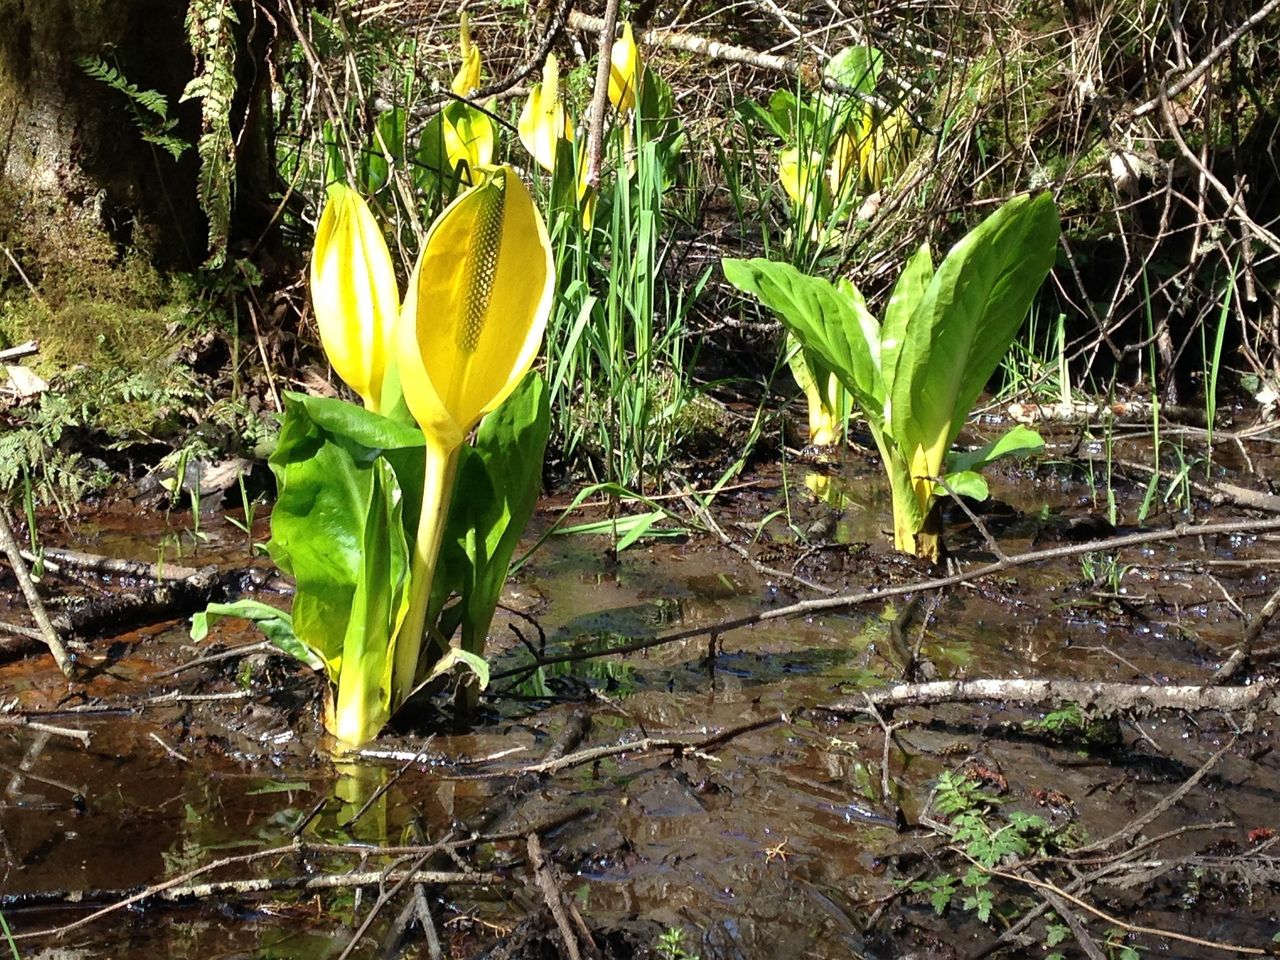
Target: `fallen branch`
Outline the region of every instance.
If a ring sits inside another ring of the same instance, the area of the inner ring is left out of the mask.
[[[28,341],[0,351],[0,362],[6,362],[37,353],[39,349],[39,343],[35,340],[28,340]]]
[[[32,581],[9,523],[5,510],[0,507],[0,545],[6,554],[33,616],[41,633],[41,638],[47,646],[64,676],[71,680],[74,673],[74,664],[48,615]]]
[[[530,833],[527,838],[527,851],[530,865],[536,881],[559,932],[569,960],[581,960],[582,954],[578,941],[565,909],[565,901],[552,869],[547,863],[537,833]]]
[[[195,883],[196,878],[220,869],[293,855],[300,856],[318,853],[348,853],[364,857],[392,853],[362,846],[350,849],[333,845],[295,844],[219,859],[157,884],[124,891],[87,890],[40,891],[22,894],[0,894],[0,911],[28,907],[113,901],[104,906],[68,924],[14,935],[14,941],[64,935],[101,918],[144,901],[153,900],[175,901],[238,894],[284,891],[308,891],[363,886],[375,886],[408,878],[410,882],[437,884],[494,885],[502,880],[498,874],[487,872],[395,871],[383,870],[270,878],[253,878]],[[435,848],[412,848],[424,854]]]
[[[820,708],[839,715],[868,714],[870,707],[887,708],[987,701],[1006,703],[1015,702],[1043,706],[1073,703],[1116,711],[1141,711],[1170,710],[1203,711],[1277,710],[1276,684],[1269,681],[1246,686],[1178,685],[1161,686],[1120,682],[1035,679],[978,679],[939,681],[915,684],[896,683],[880,689],[862,692],[855,698],[824,705]]]

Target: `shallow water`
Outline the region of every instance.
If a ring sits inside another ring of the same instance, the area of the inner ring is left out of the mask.
[[[95,641],[83,659],[97,665],[91,680],[70,690],[45,657],[0,666],[0,691],[41,721],[91,732],[90,746],[27,728],[0,727],[0,894],[3,913],[18,935],[83,918],[90,908],[26,906],[20,897],[49,890],[124,892],[229,857],[306,842],[396,844],[477,832],[514,837],[465,854],[466,863],[502,874],[491,887],[433,889],[433,915],[454,955],[469,956],[542,907],[518,836],[551,823],[542,840],[580,912],[598,927],[627,926],[642,944],[675,927],[701,957],[892,957],[909,944],[977,945],[983,928],[956,912],[936,919],[923,899],[892,899],[895,879],[912,876],[931,840],[895,829],[898,812],[915,824],[939,772],[978,764],[1007,778],[1009,803],[1079,823],[1091,837],[1105,836],[1170,792],[1233,733],[1231,718],[1161,715],[1122,723],[1123,747],[1094,755],[1024,734],[1018,724],[1035,713],[992,704],[898,711],[917,722],[894,732],[886,797],[882,793],[883,732],[875,723],[838,721],[815,708],[900,676],[911,647],[938,677],[1026,676],[1203,682],[1241,632],[1231,601],[1253,610],[1275,588],[1277,540],[1245,536],[1205,545],[1182,541],[1126,551],[1115,566],[1095,560],[1090,583],[1078,558],[1025,567],[922,601],[899,631],[904,600],[726,631],[711,661],[706,635],[618,657],[555,665],[522,680],[498,680],[476,727],[454,734],[439,712],[377,744],[422,755],[418,763],[364,758],[358,775],[336,769],[319,731],[317,678],[277,657],[255,656],[164,676],[203,653],[175,623]],[[760,573],[711,537],[639,545],[614,558],[606,538],[552,537],[515,579],[492,640],[497,673],[529,662],[527,644],[549,655],[706,625],[812,595],[800,585]],[[766,469],[718,505],[717,520],[765,566],[797,572],[841,591],[923,578],[929,571],[887,553],[888,496],[868,460],[853,453],[824,483],[804,482],[805,469]],[[24,955],[119,957],[338,956],[375,894],[228,895],[116,912],[54,940],[21,941]],[[1234,818],[1234,835],[1280,820],[1271,720],[1264,717],[1210,778],[1151,828]],[[986,513],[1004,551],[1015,553],[1052,541],[1052,518],[1090,514],[1089,489],[1077,480],[1048,470],[996,480],[994,494],[1014,509]],[[784,716],[704,752],[615,755],[541,778],[510,772],[543,757],[579,711],[591,715],[584,747],[646,737],[694,738]],[[162,520],[108,507],[61,536],[81,550],[154,562]],[[1257,944],[1271,939],[1265,895],[1247,912],[1197,899],[1195,920],[1180,912],[1184,889],[1144,904],[1165,924]],[[294,876],[358,868],[356,856],[288,851],[270,860],[228,867],[213,878]],[[246,564],[244,535],[213,516],[201,523],[206,540],[180,563]],[[379,957],[399,903],[383,912],[350,955]],[[979,558],[983,540],[957,527],[949,542],[962,561]],[[348,821],[372,784],[391,781],[388,791],[354,824]],[[254,641],[246,629],[226,623],[212,639],[225,647]],[[883,897],[896,921],[864,926]],[[1196,851],[1200,839],[1169,848]],[[115,896],[87,896],[98,907]]]

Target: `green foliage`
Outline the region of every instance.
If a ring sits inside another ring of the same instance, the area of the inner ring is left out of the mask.
[[[35,400],[8,412],[6,429],[0,431],[0,489],[11,490],[24,478],[32,484],[36,501],[56,503],[65,514],[70,503],[105,487],[113,477],[102,460],[86,458],[86,441],[91,438],[98,452],[124,450],[138,443],[174,435],[185,422],[184,410],[200,396],[185,366],[154,364],[128,372],[115,365],[102,369],[80,368],[66,375]]]
[[[183,92],[180,101],[201,100],[202,132],[197,144],[201,165],[197,188],[199,202],[209,221],[209,267],[219,267],[224,262],[229,236],[236,166],[235,147],[231,124],[233,99],[236,91],[236,43],[235,30],[238,20],[232,0],[190,0],[185,23],[186,31],[195,59],[196,73]]]
[[[726,279],[774,310],[803,346],[838,376],[860,407],[882,457],[893,495],[895,542],[899,550],[937,559],[937,534],[924,528],[937,496],[936,479],[964,493],[985,496],[985,484],[971,474],[996,456],[1023,455],[1043,447],[1036,433],[1020,426],[973,458],[948,459],[948,453],[982,390],[994,373],[1054,259],[1059,229],[1053,201],[1047,194],[1033,200],[1025,196],[1011,200],[973,229],[934,270],[927,244],[906,263],[878,324],[858,290],[844,278],[836,284],[804,274],[787,264],[760,259],[722,261]]]
[[[656,943],[656,952],[660,960],[699,960],[699,956],[686,949],[684,931],[676,927],[672,927],[665,930]]]
[[[295,578],[292,614],[248,601],[211,607],[193,621],[192,637],[201,640],[217,617],[243,616],[256,622],[274,644],[327,675],[334,690],[332,709],[340,736],[354,743],[374,736],[400,704],[393,696],[394,639],[409,603],[411,549],[422,499],[425,438],[419,429],[342,401],[290,393],[278,444],[270,462],[279,484],[268,551],[281,570]],[[452,497],[441,557],[432,586],[427,663],[412,666],[429,679],[455,667],[465,668],[487,684],[484,644],[515,547],[534,508],[540,486],[542,456],[550,424],[546,387],[532,372],[502,405],[482,421],[472,447],[463,447],[455,485],[467,495]],[[461,647],[451,650],[449,640],[461,629]]]
[[[938,778],[933,798],[933,808],[945,817],[951,828],[950,841],[970,864],[961,875],[947,873],[911,882],[909,889],[928,898],[935,912],[942,914],[959,900],[959,907],[974,914],[983,923],[989,922],[996,906],[996,893],[990,872],[1010,860],[1016,861],[1043,851],[1060,839],[1042,816],[1013,811],[1004,817],[998,816],[1001,800],[961,774],[946,771]]]
[[[1042,717],[1029,719],[1023,722],[1023,728],[1030,732],[1042,735],[1057,742],[1075,746],[1083,750],[1112,748],[1120,742],[1121,738],[1117,719],[1114,715],[1085,710],[1079,704],[1071,703],[1047,713]]]
[[[694,395],[687,382],[690,363],[684,318],[709,277],[709,270],[685,289],[668,280],[672,247],[663,237],[671,218],[665,202],[677,179],[684,137],[668,85],[654,70],[646,69],[641,82],[636,113],[629,121],[630,133],[616,127],[608,137],[610,168],[603,171],[593,219],[584,223],[577,192],[579,172],[572,147],[562,141],[549,193],[550,221],[560,294],[547,330],[547,366],[559,445],[565,459],[589,466],[597,478],[644,491],[657,484],[692,425],[686,414]]]
[[[177,161],[190,145],[184,140],[171,134],[178,121],[168,115],[169,107],[167,97],[156,90],[143,90],[128,81],[118,68],[99,57],[83,57],[76,61],[91,78],[101,81],[127,98],[143,140],[162,148]]]

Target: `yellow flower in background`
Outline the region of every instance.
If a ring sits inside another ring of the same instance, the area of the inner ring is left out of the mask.
[[[429,230],[405,300],[399,331],[399,367],[405,402],[426,437],[423,500],[413,558],[413,597],[396,645],[395,702],[402,702],[412,688],[460,445],[482,417],[500,405],[521,381],[537,354],[552,305],[554,290],[554,261],[546,228],[526,186],[509,166],[483,170],[483,179],[446,208]]]
[[[379,413],[384,375],[390,360],[390,345],[399,313],[399,295],[392,260],[380,228],[363,199],[356,192],[339,183],[329,187],[327,200],[317,228],[310,271],[312,299],[323,347],[336,373],[360,396],[367,409]]]
[[[879,124],[872,127],[868,124],[860,142],[860,176],[870,190],[879,190],[886,181],[898,174],[904,165],[914,140],[915,130],[905,109],[900,106],[882,118]]]
[[[452,82],[451,89],[457,96],[468,96],[481,85],[481,62],[479,50],[471,41],[468,14],[463,12],[460,18],[460,34],[461,64]]]
[[[630,23],[624,21],[622,37],[612,45],[611,51],[608,95],[611,103],[621,113],[636,109],[636,95],[643,67],[635,41]]]
[[[447,105],[442,113],[441,130],[445,152],[451,169],[456,170],[460,163],[465,163],[472,176],[470,183],[478,182],[477,168],[491,165],[494,151],[496,137],[493,120],[485,113],[459,100]]]
[[[814,171],[822,169],[823,157],[819,151],[807,151],[803,158],[799,147],[791,147],[783,150],[779,155],[778,161],[780,182],[793,204],[802,204],[808,201]]]
[[[560,96],[558,62],[554,54],[549,54],[544,65],[542,82],[534,84],[519,118],[517,127],[520,140],[526,149],[539,165],[549,172],[554,172],[557,143],[561,138],[573,142],[573,129]]]
[[[827,185],[833,198],[839,198],[849,182],[850,175],[853,174],[855,183],[860,170],[858,139],[851,131],[845,131],[838,136],[832,144],[830,150],[830,162],[827,169]]]

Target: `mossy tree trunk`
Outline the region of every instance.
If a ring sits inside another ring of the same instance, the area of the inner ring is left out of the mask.
[[[189,4],[172,0],[0,0],[0,242],[25,258],[24,266],[36,278],[67,260],[139,257],[160,268],[192,269],[204,262],[210,253],[208,220],[199,200],[200,161],[195,146],[202,133],[201,100],[178,102],[197,69],[186,22]],[[270,126],[267,61],[275,35],[258,17],[261,9],[244,0],[230,2],[235,42],[235,95],[224,111],[234,138],[234,162],[224,168],[243,188],[231,191],[234,205],[230,234],[259,235],[273,184],[268,141]],[[143,138],[142,123],[157,121],[126,94],[87,74],[78,61],[85,57],[100,58],[138,90],[161,93],[176,124],[167,134],[191,144],[179,158]]]
[[[192,73],[192,56],[184,35],[184,5],[165,0],[0,0],[0,161],[0,241],[22,253],[37,274],[60,259],[122,255],[134,247],[160,266],[191,267],[203,260],[205,229],[195,190],[198,163],[191,149],[179,159],[144,141],[129,97],[88,76],[77,61],[83,57],[101,57],[141,90],[154,90],[168,97],[170,115],[180,119],[172,134],[194,142],[199,129],[199,105],[176,102]]]

